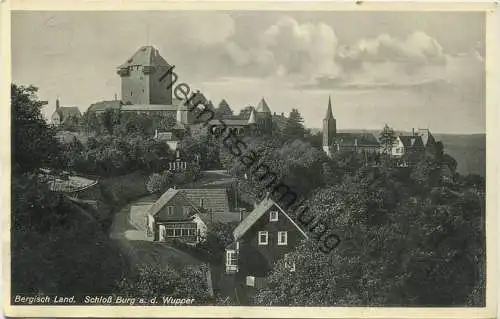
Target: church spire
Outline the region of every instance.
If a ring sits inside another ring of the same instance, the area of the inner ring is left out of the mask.
[[[325,119],[330,119],[334,118],[333,115],[333,113],[331,103],[331,97],[329,96],[328,106],[327,111],[325,117]]]
[[[328,105],[326,115],[323,121],[323,149],[328,156],[331,156],[332,150],[332,144],[334,140],[337,133],[336,130],[336,120],[333,116],[333,113],[331,103],[331,97],[329,95]]]

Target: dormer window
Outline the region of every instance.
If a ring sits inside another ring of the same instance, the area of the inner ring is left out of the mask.
[[[266,231],[259,231],[258,236],[258,244],[261,245],[268,245],[268,232]]]
[[[278,221],[278,211],[270,211],[269,220],[270,221]]]

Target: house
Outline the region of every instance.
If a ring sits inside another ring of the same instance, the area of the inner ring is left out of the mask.
[[[391,156],[402,159],[406,163],[414,163],[419,161],[425,156],[433,156],[436,154],[437,144],[435,139],[428,129],[422,129],[414,130],[413,128],[411,135],[401,135],[397,136],[395,141],[391,150]]]
[[[73,123],[77,123],[81,117],[82,116],[80,110],[76,107],[68,107],[60,106],[60,102],[58,97],[56,100],[56,109],[53,114],[52,113],[51,120],[52,124],[57,125],[61,125],[70,121],[73,121]]]
[[[240,220],[240,213],[230,212],[227,193],[225,188],[193,189],[180,189],[170,188],[153,204],[146,209],[146,222],[147,232],[152,236],[154,241],[165,241],[177,239],[190,243],[196,243],[202,241],[211,225],[216,222],[234,222]]]
[[[231,274],[235,276],[235,282],[244,282],[247,286],[258,287],[264,285],[266,276],[272,269],[275,262],[284,257],[288,253],[294,250],[297,244],[303,239],[308,237],[306,234],[288,214],[274,201],[268,197],[260,203],[249,214],[233,231],[234,242],[226,248],[226,257],[225,268],[226,274]]]

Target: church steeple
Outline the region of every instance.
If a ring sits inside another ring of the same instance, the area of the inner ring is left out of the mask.
[[[331,102],[331,97],[329,97],[328,105],[325,117],[323,120],[323,149],[328,156],[331,156],[331,151],[332,143],[336,135],[336,120],[333,115],[332,107]]]
[[[333,118],[333,113],[331,103],[331,96],[329,96],[327,112],[326,111],[325,119],[333,119],[334,117]]]

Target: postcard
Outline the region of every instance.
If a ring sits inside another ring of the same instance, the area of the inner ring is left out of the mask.
[[[496,3],[296,2],[177,2],[4,1],[1,6],[3,84],[1,98],[11,108],[3,108],[2,170],[4,315],[13,317],[344,318],[494,318],[497,310],[498,156],[499,16]]]

